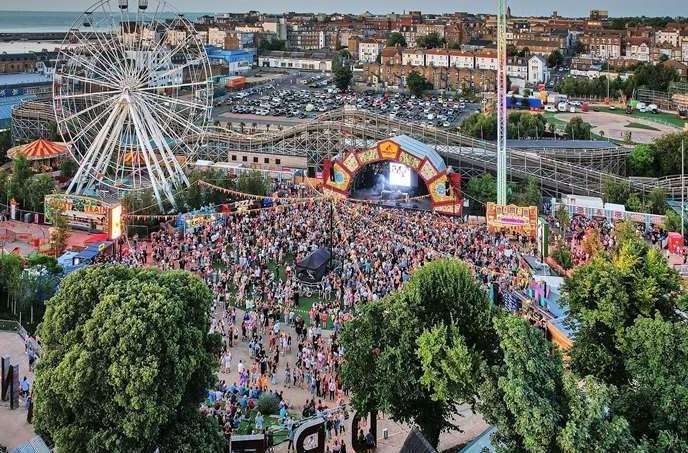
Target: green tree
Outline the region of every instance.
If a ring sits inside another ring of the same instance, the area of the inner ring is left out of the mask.
[[[21,275],[23,268],[22,258],[20,256],[13,254],[0,253],[0,289],[5,296],[6,306],[11,313],[16,313],[16,304],[21,292]]]
[[[56,257],[64,250],[67,244],[70,232],[69,231],[69,226],[67,218],[62,211],[56,210],[52,212],[52,224],[54,228],[54,232],[51,236],[51,241],[53,252]]]
[[[238,177],[236,183],[237,190],[241,192],[256,195],[267,195],[270,189],[269,180],[260,172],[256,170],[252,170],[248,172],[242,172]]]
[[[666,190],[660,187],[654,187],[649,193],[647,199],[650,210],[652,214],[661,214],[665,212],[667,207],[667,195]]]
[[[78,168],[78,164],[74,160],[70,158],[65,158],[60,164],[59,169],[61,177],[66,178],[70,178],[75,175]]]
[[[45,196],[54,192],[55,188],[55,183],[52,177],[47,174],[39,174],[33,176],[30,178],[26,187],[26,192],[24,202],[26,206],[25,207],[33,211],[39,212],[43,212],[44,200]]]
[[[629,169],[632,176],[652,177],[656,175],[656,164],[655,157],[656,149],[653,145],[645,144],[638,144],[634,148],[628,156]]]
[[[452,426],[450,421],[460,400],[454,397],[446,399],[429,385],[430,375],[441,374],[435,367],[445,368],[442,348],[435,345],[441,341],[442,325],[450,321],[460,328],[445,332],[456,334],[450,344],[460,341],[472,351],[478,351],[489,360],[496,346],[496,338],[491,325],[492,310],[486,296],[464,263],[454,260],[443,259],[431,262],[416,270],[404,289],[363,307],[361,314],[345,325],[342,334],[342,345],[345,352],[342,373],[343,384],[352,391],[352,403],[357,410],[382,409],[396,421],[415,423],[433,445],[437,445],[440,433]],[[422,359],[418,352],[418,336],[423,332],[428,333],[421,342]],[[426,362],[426,371],[421,363]]]
[[[647,204],[642,201],[637,193],[634,192],[629,195],[625,204],[627,209],[634,212],[647,212],[648,208]]]
[[[432,88],[432,86],[421,74],[414,70],[408,75],[406,79],[406,83],[409,89],[412,94],[418,97],[422,96],[424,91]]]
[[[649,440],[653,451],[688,451],[688,419],[677,414],[685,414],[688,409],[688,401],[686,385],[688,381],[688,325],[682,320],[668,321],[658,315],[653,318],[638,318],[632,326],[627,329],[620,345],[625,367],[629,377],[618,400],[618,406],[624,411],[631,422],[631,429],[637,438],[645,438]]]
[[[337,88],[344,91],[348,89],[352,81],[353,75],[352,69],[348,66],[339,66],[333,71],[334,75],[334,81]]]
[[[464,190],[467,195],[474,200],[484,203],[491,201],[496,201],[497,188],[496,185],[496,180],[492,174],[487,173],[480,177],[476,177],[470,178]]]
[[[604,201],[609,203],[624,204],[628,198],[630,193],[630,187],[629,182],[619,179],[606,178],[603,182]]]
[[[571,219],[568,211],[565,206],[561,205],[555,214],[555,216],[559,222],[560,225],[564,234],[569,226]]]
[[[540,206],[542,200],[542,196],[539,184],[535,178],[528,177],[523,182],[518,192],[514,196],[514,202],[522,206]]]
[[[429,49],[442,47],[446,41],[436,32],[432,32],[424,36],[421,36],[416,39],[416,43],[418,47],[425,48]]]
[[[61,136],[56,122],[52,121],[48,123],[47,131],[48,129],[48,140],[56,142],[58,142],[62,141],[62,137]]]
[[[674,232],[681,232],[681,215],[672,209],[667,209],[665,212],[665,220],[664,227],[667,231]]]
[[[625,331],[640,316],[651,317],[658,313],[667,319],[673,319],[679,302],[680,279],[677,273],[667,262],[659,250],[650,247],[639,238],[633,238],[624,243],[611,255],[598,253],[588,264],[578,267],[571,278],[564,282],[562,302],[570,309],[569,323],[576,332],[576,339],[570,351],[570,368],[580,376],[590,375],[608,384],[619,386],[628,382],[629,375],[624,367],[620,346],[625,336]]]
[[[558,435],[557,441],[562,453],[628,451],[635,451],[636,443],[631,433],[628,420],[613,410],[613,403],[618,397],[618,392],[615,387],[606,385],[589,376],[580,380],[571,373],[564,373],[564,391],[567,403],[567,420],[565,425]]]
[[[559,353],[551,353],[551,345],[542,334],[529,325],[524,319],[506,314],[495,318],[494,325],[499,338],[498,351],[502,359],[497,365],[483,366],[479,397],[478,409],[488,423],[496,427],[497,431],[493,437],[493,443],[499,451],[551,451],[555,448],[557,431],[564,425],[565,401],[563,386],[563,365]]]
[[[0,163],[4,163],[6,160],[6,153],[12,146],[11,130],[9,129],[0,130]]]
[[[8,199],[15,198],[21,207],[24,205],[27,194],[26,186],[32,173],[27,158],[20,156],[13,160],[12,165],[12,172],[6,184],[6,194]]]
[[[386,47],[394,47],[398,45],[401,47],[406,47],[407,45],[406,41],[404,37],[401,33],[397,32],[393,32],[387,35]]]
[[[666,134],[655,140],[654,144],[656,164],[659,172],[656,176],[664,176],[677,175],[681,174],[681,161],[682,163],[681,151],[682,141],[685,145],[688,150],[688,132],[680,132],[678,133]],[[688,172],[688,168],[684,171]]]
[[[75,451],[150,452],[158,448],[162,451],[223,451],[217,424],[201,414],[197,409],[208,387],[215,382],[217,343],[209,333],[209,313],[212,297],[209,289],[195,276],[187,272],[129,268],[122,266],[94,266],[74,272],[62,281],[58,292],[47,304],[47,310],[39,331],[42,341],[42,357],[38,364],[34,387],[36,431],[51,440],[58,451]],[[200,436],[189,432],[189,425],[208,435]]]
[[[588,123],[583,121],[581,117],[575,116],[568,122],[565,128],[565,133],[570,139],[585,140],[590,139],[591,135],[591,125]]]
[[[552,68],[560,66],[563,62],[564,61],[564,57],[560,50],[553,50],[549,55],[547,59],[547,63],[548,67]]]
[[[260,52],[271,51],[281,51],[285,50],[286,46],[286,41],[282,40],[274,38],[275,39],[265,39],[261,40],[258,48]]]

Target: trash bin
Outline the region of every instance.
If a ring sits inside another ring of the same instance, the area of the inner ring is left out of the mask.
[[[31,223],[32,221],[32,213],[28,212],[25,212],[23,216],[23,221],[27,223]]]

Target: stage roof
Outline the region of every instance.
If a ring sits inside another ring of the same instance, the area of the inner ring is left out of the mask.
[[[431,147],[406,135],[398,135],[388,140],[395,142],[401,146],[401,148],[417,157],[421,159],[426,158],[432,163],[437,170],[441,172],[447,170],[447,166],[441,156]]]

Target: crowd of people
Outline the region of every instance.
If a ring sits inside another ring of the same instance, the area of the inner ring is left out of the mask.
[[[134,265],[153,264],[162,269],[182,269],[197,273],[212,290],[214,298],[211,331],[223,335],[223,351],[219,358],[221,383],[211,393],[207,410],[218,416],[223,430],[229,436],[253,410],[254,431],[267,428],[254,411],[262,394],[273,394],[280,402],[279,422],[293,435],[291,414],[300,412],[301,416],[323,416],[332,430],[328,449],[341,452],[344,444],[341,437],[342,411],[335,416],[321,415],[343,406],[347,395],[339,376],[343,352],[338,339],[342,325],[354,315],[359,304],[378,299],[402,287],[415,269],[436,257],[455,256],[468,263],[484,288],[494,287],[498,292],[524,289],[528,282],[520,272],[520,254],[533,252],[534,243],[526,237],[509,238],[488,231],[485,226],[464,224],[462,220],[425,211],[401,211],[353,201],[338,201],[333,208],[328,200],[290,202],[285,199],[282,205],[245,214],[230,214],[185,231],[167,226],[153,235],[149,244],[132,239],[119,261]],[[297,277],[296,265],[323,245],[332,251],[332,264],[315,289],[315,297],[306,297],[307,289]],[[287,394],[307,395],[307,403],[289,401]]]

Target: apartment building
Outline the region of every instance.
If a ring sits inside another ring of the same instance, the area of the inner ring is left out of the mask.
[[[581,43],[586,47],[588,52],[592,57],[602,59],[618,58],[621,56],[622,42],[622,38],[620,32],[607,32],[597,31],[595,32],[583,34],[580,38]]]
[[[473,52],[462,51],[456,50],[449,50],[449,65],[453,67],[471,69],[475,68],[475,56]]]
[[[450,67],[450,58],[449,53],[447,49],[429,49],[425,51],[425,63],[427,66],[442,67]]]
[[[628,39],[626,47],[626,58],[637,61],[642,62],[647,62],[651,61],[651,43],[650,38],[644,37],[632,37]]]
[[[402,65],[407,66],[417,66],[421,67],[426,65],[426,50],[423,49],[413,48],[402,49]]]
[[[496,71],[498,68],[498,60],[496,51],[488,50],[482,50],[475,53],[475,67],[478,69],[491,70]]]
[[[377,61],[378,57],[385,46],[385,40],[381,39],[368,39],[359,41],[357,46],[358,54],[358,60],[363,63],[373,63]],[[350,52],[354,52],[354,50],[349,49]]]

